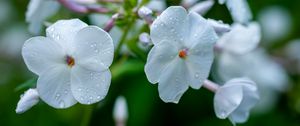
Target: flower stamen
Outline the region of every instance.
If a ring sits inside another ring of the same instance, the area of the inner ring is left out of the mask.
[[[66,62],[69,67],[71,67],[75,65],[75,61],[73,57],[69,56],[66,56]]]
[[[185,58],[187,56],[188,50],[187,49],[183,49],[179,51],[178,56],[181,58]]]

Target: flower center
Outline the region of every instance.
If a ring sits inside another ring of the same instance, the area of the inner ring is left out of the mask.
[[[183,49],[179,51],[178,56],[181,58],[186,58],[188,51],[187,49]]]
[[[75,65],[75,61],[73,57],[67,55],[66,58],[66,60],[65,60],[68,66],[71,67]]]

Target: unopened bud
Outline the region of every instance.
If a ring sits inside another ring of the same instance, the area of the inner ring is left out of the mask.
[[[28,110],[39,102],[39,95],[36,89],[29,89],[23,94],[22,94],[20,99],[17,105],[17,107],[15,111],[17,111],[15,112],[19,114],[23,113]]]
[[[152,15],[153,14],[152,10],[144,6],[142,6],[138,11],[138,13],[139,17],[143,19],[149,24],[151,24],[153,22]]]
[[[121,96],[119,96],[116,100],[114,107],[113,113],[113,117],[115,121],[118,126],[124,126],[126,123],[128,116],[127,103],[125,97]]]

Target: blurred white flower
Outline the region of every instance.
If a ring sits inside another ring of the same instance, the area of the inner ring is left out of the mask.
[[[225,3],[234,21],[234,22],[243,24],[247,24],[248,22],[252,20],[252,15],[251,11],[247,2],[247,0],[218,0],[219,4],[223,4]]]
[[[25,91],[25,93],[21,95],[21,97],[17,105],[17,107],[15,111],[17,111],[15,112],[19,114],[23,113],[31,108],[39,102],[39,95],[37,90],[35,89],[27,89],[29,90]]]
[[[118,126],[120,125],[125,126],[126,123],[128,118],[128,110],[127,103],[125,97],[121,96],[120,96],[116,99],[113,111],[113,117]]]
[[[83,4],[93,4],[97,3],[97,0],[72,0],[75,1],[76,3]]]
[[[239,24],[233,24],[233,25],[230,32],[226,33],[221,37],[220,38],[217,43],[217,47],[218,47],[226,51],[237,54],[244,54],[249,52],[255,49],[258,45],[261,39],[261,33],[259,24],[255,22],[251,22],[246,26]]]
[[[166,2],[165,0],[150,0],[148,4],[146,6],[150,9],[154,11],[158,11],[158,12],[162,11],[167,7]]]
[[[25,41],[31,37],[29,32],[26,29],[26,25],[24,24],[14,24],[13,26],[9,26],[5,28],[5,30],[1,33],[0,38],[0,54],[6,58],[19,58],[22,56],[20,55],[24,40]]]
[[[37,89],[42,100],[51,106],[57,108],[67,108],[78,102],[84,104],[91,104],[102,100],[107,94],[111,79],[111,74],[108,68],[111,64],[113,59],[113,53],[114,49],[112,40],[108,33],[101,29],[95,26],[89,26],[83,22],[77,19],[72,19],[68,20],[60,20],[46,29],[46,37],[38,36],[39,37],[34,37],[26,41],[22,50],[22,55],[27,66],[31,71],[39,76],[37,83]]]
[[[255,81],[261,94],[261,99],[255,109],[257,109],[261,112],[265,112],[271,109],[275,104],[277,98],[275,94],[287,90],[289,81],[286,71],[278,64],[269,57],[263,49],[257,49],[253,51],[244,55],[235,55],[231,53],[223,52],[220,56],[217,68],[218,68],[218,76],[222,79],[220,80],[226,81],[232,78],[237,77],[242,77],[246,76]],[[264,102],[268,100],[270,102]]]
[[[242,123],[246,121],[248,119],[250,111],[256,104],[259,100],[259,96],[257,88],[255,82],[247,78],[234,78],[236,79],[232,79],[227,82],[217,90],[215,95],[214,98],[214,109],[217,117],[221,119],[229,118],[229,119],[233,124],[238,123]]]
[[[26,22],[30,23],[29,24],[29,31],[34,34],[39,34],[41,30],[43,23],[46,19],[52,16],[59,10],[60,4],[55,0],[30,0],[30,1],[27,8],[26,15]]]
[[[221,36],[225,33],[229,32],[231,29],[230,25],[226,24],[224,24],[221,20],[217,21],[213,19],[207,19],[208,22],[211,26],[212,24],[212,26],[217,34],[219,35],[217,36]]]
[[[211,8],[214,4],[215,2],[212,0],[204,0],[206,1],[202,1],[192,6],[189,10],[190,11],[194,11],[200,14],[201,15],[203,15],[207,13]]]
[[[145,66],[145,72],[149,81],[154,84],[159,83],[158,87],[160,98],[165,102],[169,102],[178,103],[184,92],[190,87],[198,89],[202,86],[203,82],[208,76],[214,58],[213,49],[215,43],[218,37],[212,26],[208,24],[207,20],[194,12],[187,13],[183,7],[177,6],[172,6],[163,11],[162,14],[152,23],[150,30],[150,36],[154,46],[149,53],[146,65]]]
[[[264,42],[272,42],[281,39],[287,35],[291,30],[292,26],[292,21],[290,13],[285,8],[278,6],[272,6],[264,9],[259,13],[258,20],[260,22],[262,29]]]
[[[299,56],[300,52],[300,39],[296,39],[291,41],[290,41],[285,48],[285,52],[287,55],[288,56],[293,59],[299,60],[300,62],[300,54]]]
[[[2,27],[3,25],[4,24],[10,21],[11,21],[14,16],[15,15],[16,15],[14,10],[13,9],[10,1],[5,1],[1,0],[0,3],[0,22]]]

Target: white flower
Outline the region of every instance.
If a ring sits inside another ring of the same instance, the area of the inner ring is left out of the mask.
[[[217,47],[221,48],[225,51],[226,51],[237,54],[244,54],[249,52],[255,49],[258,45],[261,39],[261,33],[259,24],[255,22],[251,22],[253,23],[249,23],[248,26],[244,26],[240,24],[234,24],[232,27],[230,32],[226,33],[221,37],[220,38],[217,43]]]
[[[58,11],[60,4],[55,0],[30,0],[30,1],[27,8],[26,17],[26,22],[30,23],[29,24],[29,31],[34,34],[36,34],[40,33],[42,26],[42,25],[44,21],[45,20],[53,15]]]
[[[202,15],[206,14],[211,8],[214,4],[215,2],[212,0],[204,0],[206,1],[202,1],[196,4],[189,9],[189,11],[194,11]]]
[[[39,102],[39,95],[36,89],[29,89],[23,94],[22,94],[20,99],[17,105],[16,112],[16,113],[20,114],[23,113],[28,110]]]
[[[245,76],[250,78],[255,81],[258,87],[259,91],[261,95],[261,99],[255,108],[257,110],[260,112],[265,112],[269,110],[276,104],[277,94],[287,89],[289,85],[287,73],[280,65],[275,62],[268,56],[264,50],[260,49],[257,49],[244,55],[235,55],[231,53],[223,52],[220,56],[219,61],[217,64],[218,71],[218,75],[222,81],[226,81],[234,77],[241,77]]]
[[[222,119],[229,118],[229,119],[233,124],[238,123],[242,123],[248,120],[250,109],[252,109],[258,101],[259,100],[259,96],[255,82],[252,81],[246,78],[236,78],[227,82],[217,90],[215,95],[214,98],[214,109],[216,114],[218,118]]]
[[[268,7],[259,12],[258,19],[258,20],[262,27],[263,36],[264,42],[273,42],[283,38],[284,37],[291,31],[293,22],[292,23],[292,18],[290,13],[285,8],[278,6],[270,6],[272,7]]]
[[[113,53],[114,49],[112,40],[108,33],[95,26],[89,26],[83,22],[77,19],[72,19],[70,20],[61,20],[48,27],[46,31],[46,37],[38,36],[39,37],[34,37],[26,41],[22,50],[22,55],[27,66],[31,71],[39,76],[37,83],[37,89],[42,100],[51,106],[57,108],[67,108],[78,102],[84,104],[91,104],[99,101],[105,97],[108,91],[111,79],[111,74],[108,68],[111,64],[113,59]]]
[[[128,116],[128,110],[127,103],[125,97],[121,96],[120,96],[116,99],[113,111],[113,116],[114,120],[118,123],[126,123]]]
[[[248,4],[247,1],[248,0],[219,0],[220,5],[225,3],[234,21],[235,22],[243,24],[247,24],[252,18],[252,14]]]
[[[207,78],[214,58],[213,49],[215,43],[217,39],[217,36],[213,29],[203,17],[194,12],[187,13],[183,7],[177,6],[173,6],[166,9],[152,24],[150,30],[150,36],[154,46],[149,53],[146,65],[145,66],[145,72],[149,81],[154,84],[159,82],[158,88],[160,97],[163,101],[168,102],[178,103],[180,98],[189,86],[195,89],[199,89],[202,85],[204,80]]]

